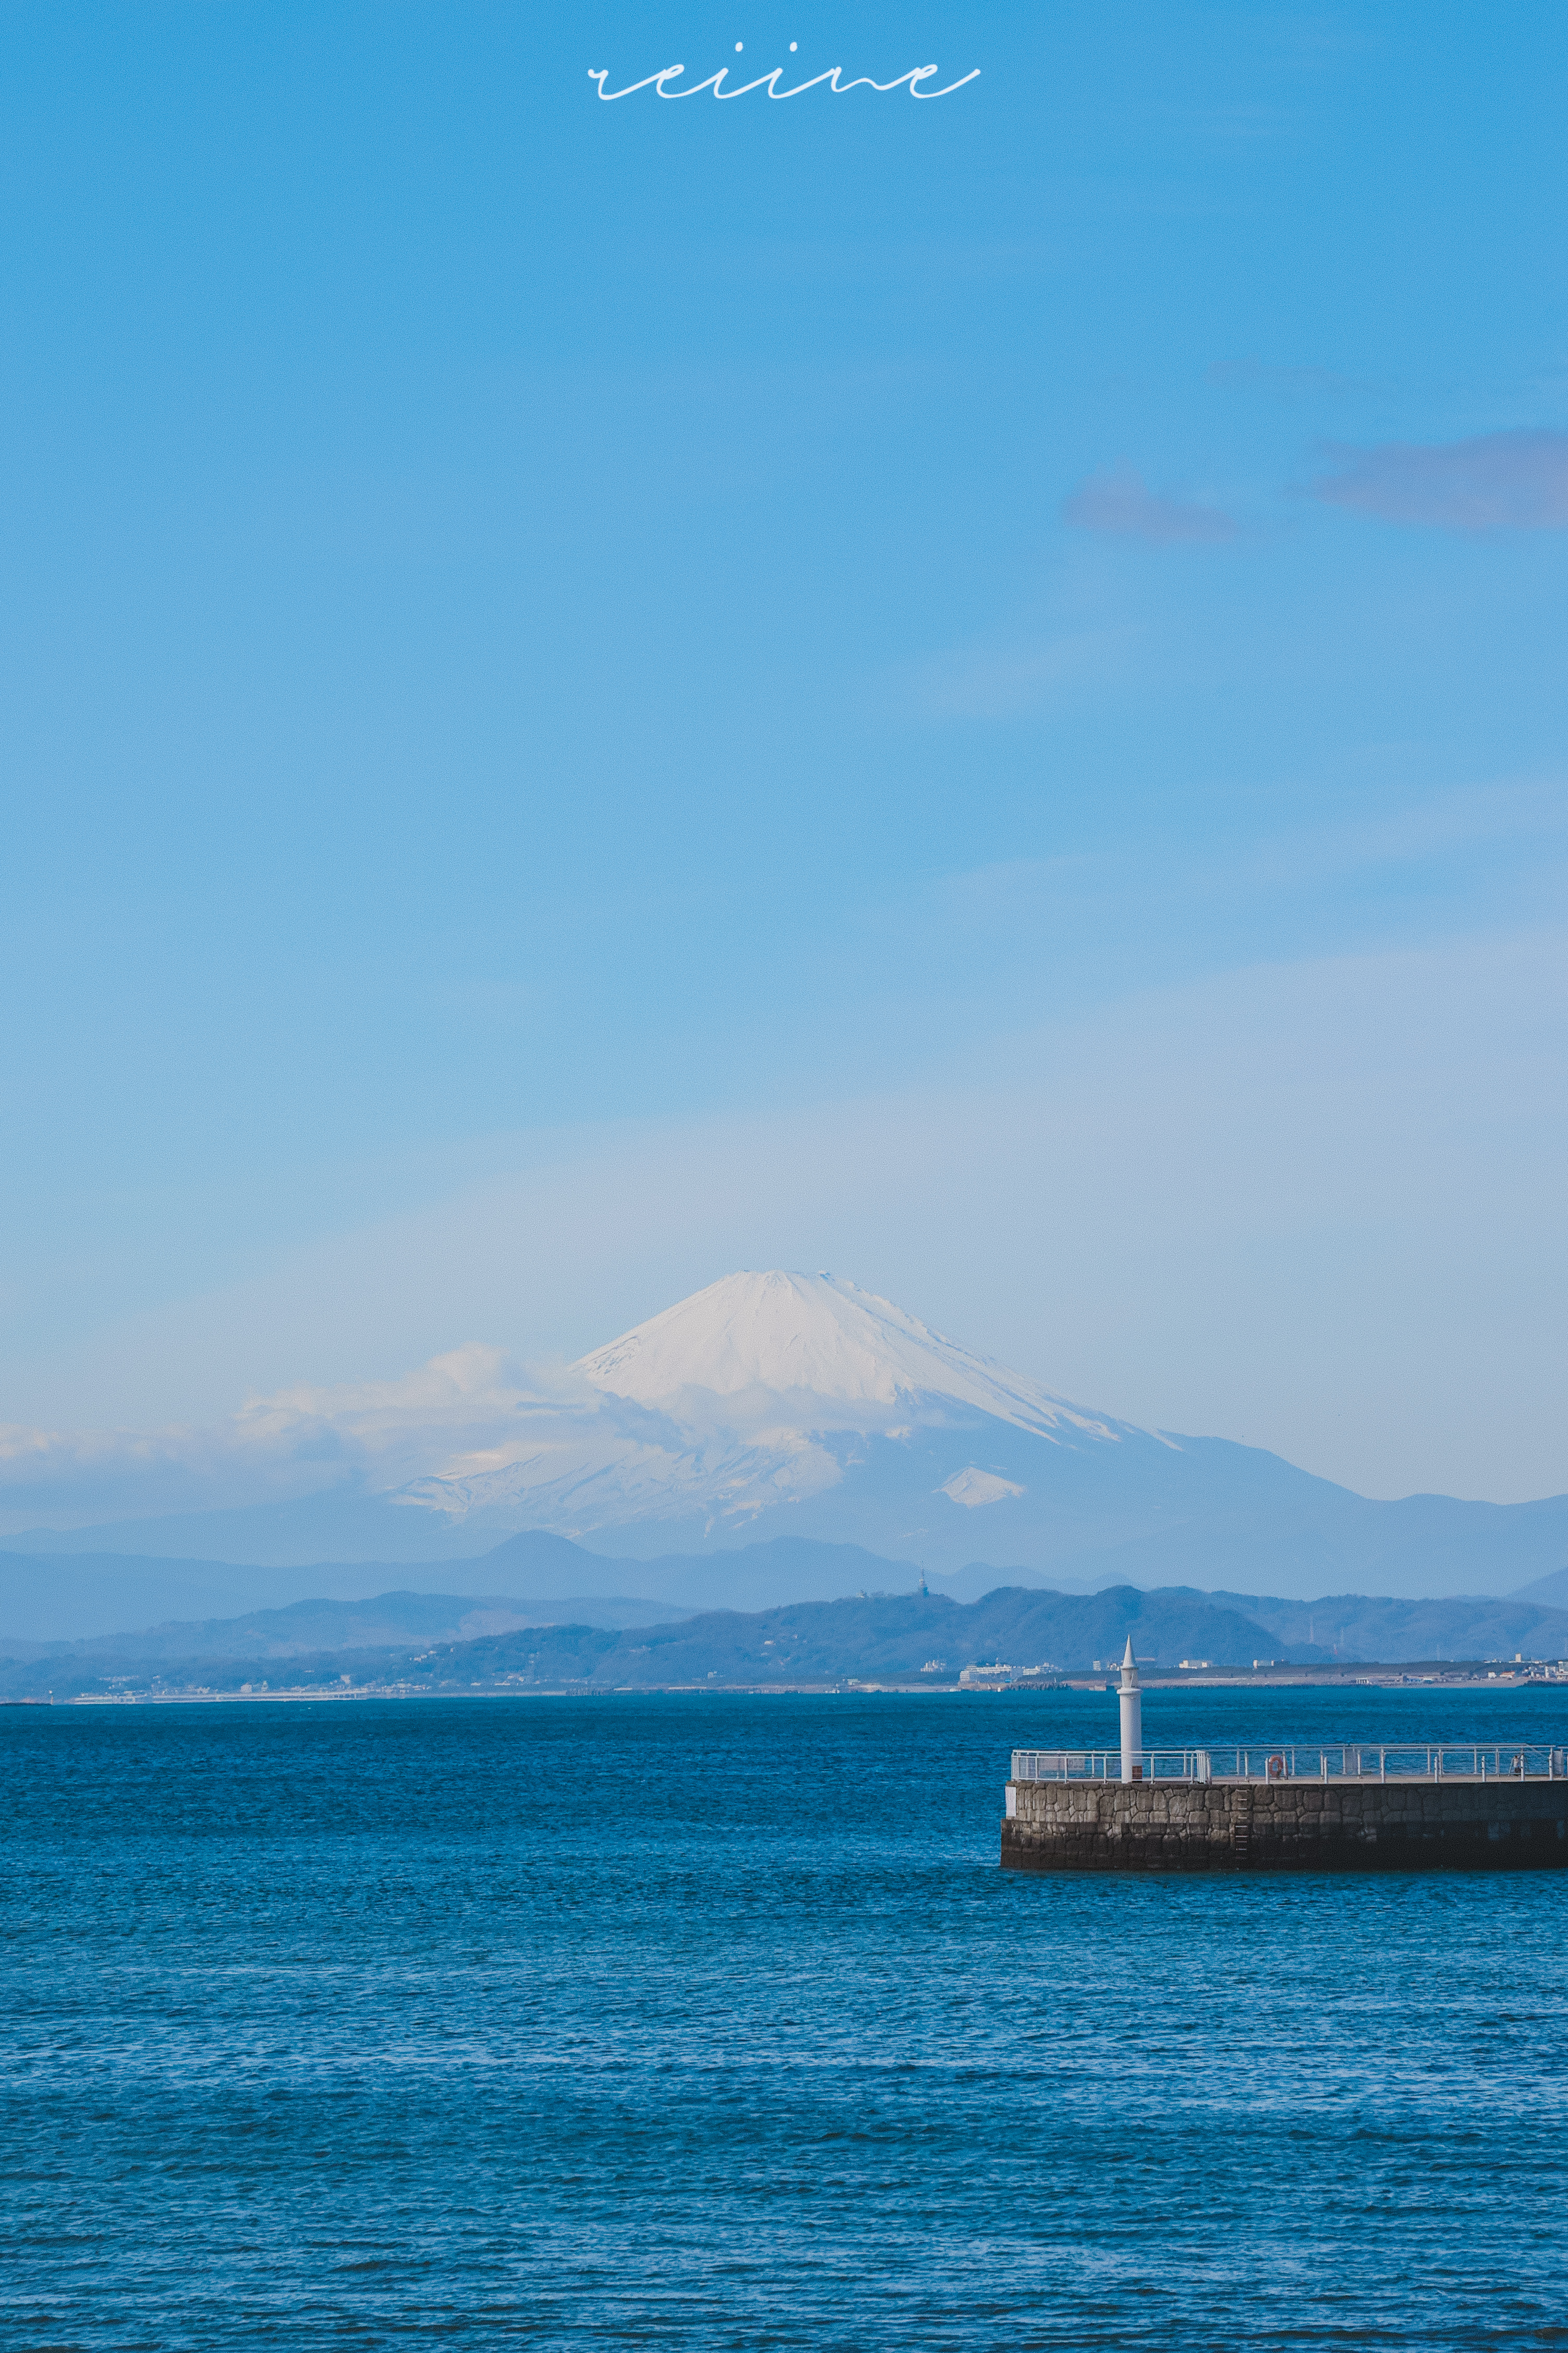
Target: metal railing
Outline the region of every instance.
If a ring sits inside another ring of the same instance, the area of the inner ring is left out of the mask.
[[[1515,1743],[1488,1744],[1365,1743],[1324,1746],[1279,1743],[1224,1749],[1143,1750],[1136,1762],[1134,1778],[1144,1781],[1411,1780],[1563,1779],[1568,1777],[1568,1747]],[[1061,1749],[1013,1751],[1013,1781],[1121,1781],[1122,1774],[1121,1749],[1074,1750]]]
[[[1095,1750],[1014,1750],[1012,1780],[1121,1780],[1121,1759],[1120,1748]],[[1204,1781],[1214,1778],[1211,1751],[1144,1750],[1141,1754],[1137,1778],[1143,1779]]]

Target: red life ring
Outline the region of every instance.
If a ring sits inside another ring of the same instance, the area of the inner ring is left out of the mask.
[[[1286,1778],[1286,1759],[1283,1754],[1278,1753],[1268,1757],[1266,1769],[1268,1779],[1272,1780]]]

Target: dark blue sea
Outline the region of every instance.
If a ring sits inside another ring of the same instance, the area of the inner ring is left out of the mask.
[[[1115,1738],[1110,1697],[637,1697],[7,1710],[0,1714],[5,1984],[1,2331],[16,2348],[456,2347],[1363,2348],[1568,2346],[1568,1873],[1191,1880],[1019,1878],[996,1868],[1009,1747]],[[1563,1692],[1148,1695],[1147,1741],[1568,1737]]]

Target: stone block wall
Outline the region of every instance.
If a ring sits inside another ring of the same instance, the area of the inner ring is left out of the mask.
[[[1008,1816],[1002,1824],[1002,1867],[1024,1871],[1187,1871],[1568,1867],[1568,1781],[1436,1781],[1413,1779],[1379,1782],[1163,1783],[1018,1782],[1008,1787]]]

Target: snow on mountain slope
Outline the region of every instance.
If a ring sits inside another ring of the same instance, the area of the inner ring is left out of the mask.
[[[800,1499],[833,1484],[841,1474],[834,1457],[800,1432],[783,1429],[761,1431],[749,1444],[721,1432],[694,1432],[665,1419],[649,1428],[627,1425],[614,1398],[582,1413],[561,1408],[549,1422],[512,1447],[458,1460],[440,1473],[407,1484],[395,1499],[466,1518],[470,1513],[510,1514],[510,1524],[574,1536],[634,1522],[706,1521],[719,1515],[753,1517],[770,1505]]]
[[[574,1369],[597,1388],[648,1406],[670,1409],[693,1389],[737,1402],[752,1396],[798,1400],[819,1427],[878,1426],[904,1405],[947,1399],[1045,1435],[1068,1430],[1112,1440],[1115,1429],[1029,1380],[950,1341],[891,1303],[829,1273],[743,1272],[727,1276],[579,1360]]]
[[[1025,1494],[1027,1480],[992,1459],[1001,1446],[1115,1448],[1129,1438],[1163,1442],[1089,1413],[936,1333],[893,1303],[836,1276],[767,1271],[733,1273],[584,1357],[571,1369],[579,1400],[527,1413],[513,1442],[457,1460],[401,1490],[399,1501],[463,1519],[472,1514],[581,1535],[646,1524],[679,1525],[700,1540],[752,1526],[779,1505],[822,1502],[852,1475],[864,1487],[868,1447],[881,1451],[877,1484],[889,1490],[889,1508],[903,1522],[933,1493],[943,1510],[970,1512]],[[947,1432],[948,1451],[934,1469],[903,1444],[919,1433]]]

